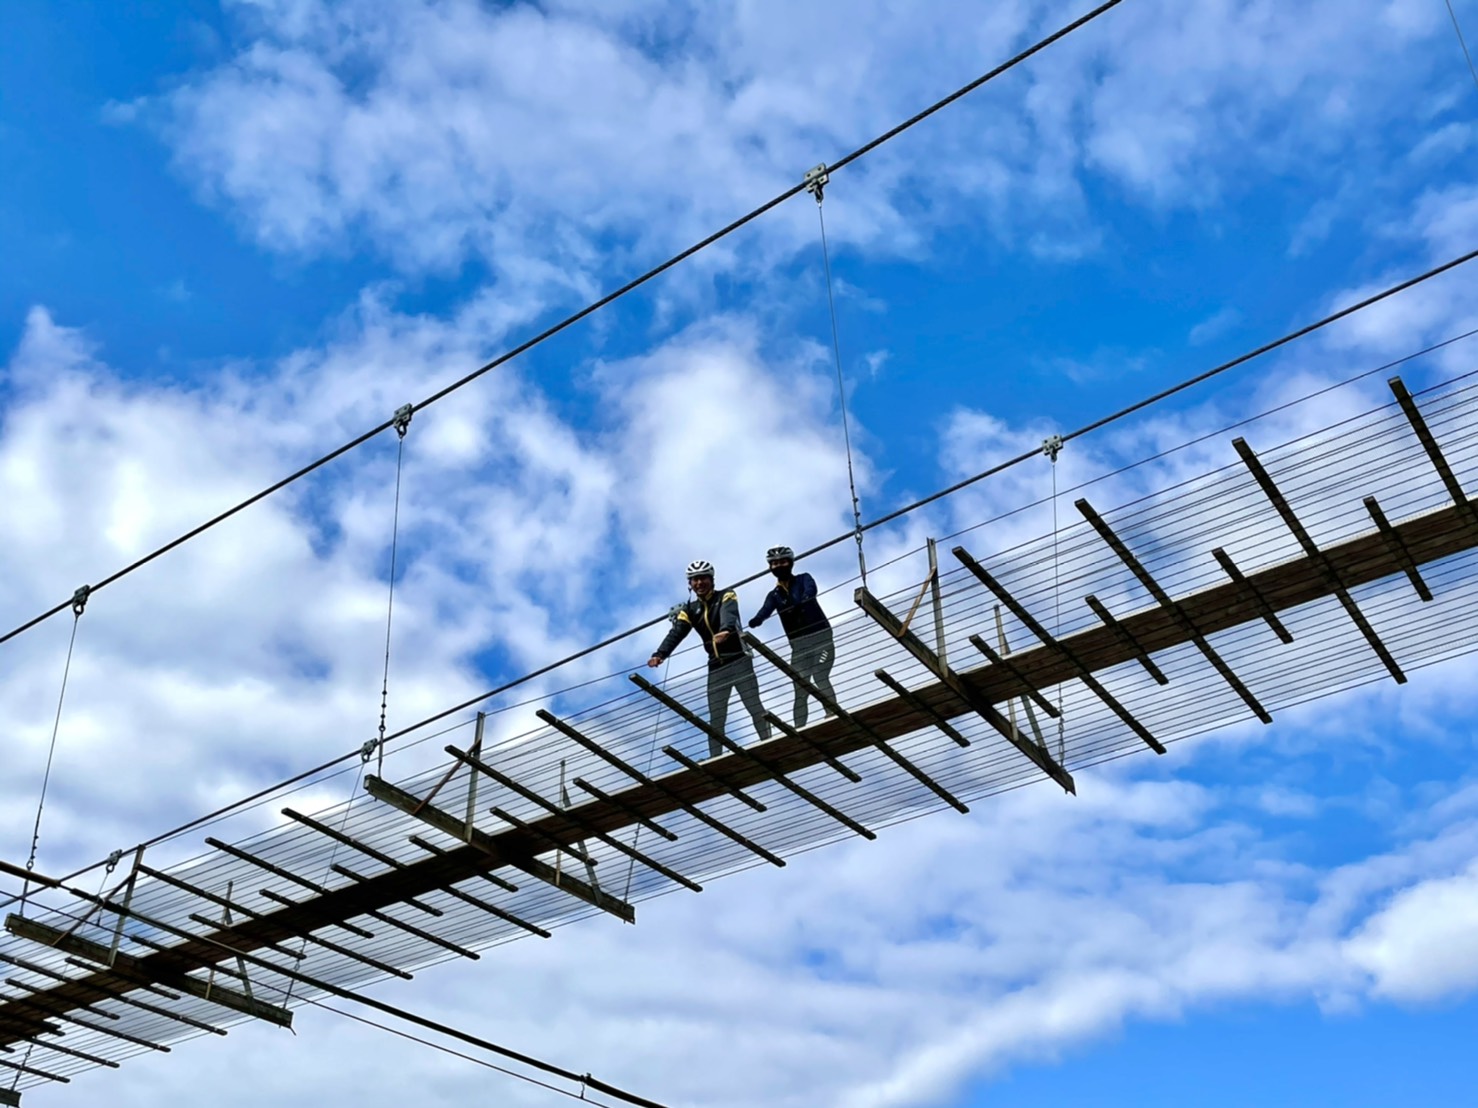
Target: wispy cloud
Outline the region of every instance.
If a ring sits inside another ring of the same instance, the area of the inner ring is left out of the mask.
[[[483,257],[502,275],[559,289],[589,273],[597,251],[632,250],[647,257],[691,240],[1010,54],[1060,12],[1043,5],[1012,4],[985,16],[960,8],[902,15],[881,4],[764,14],[765,6],[719,15],[677,3],[607,10],[581,4],[493,9],[470,3],[384,5],[308,0],[238,9],[238,39],[231,60],[183,78],[174,92],[117,111],[150,121],[171,143],[182,172],[240,216],[250,233],[272,249],[315,254],[367,241],[409,270],[456,268],[466,257]],[[1098,248],[1103,235],[1084,199],[1084,183],[1101,178],[1153,207],[1203,208],[1247,180],[1334,146],[1400,109],[1380,75],[1396,70],[1442,26],[1372,2],[1362,18],[1327,0],[1298,12],[1224,4],[1126,6],[1051,52],[1051,65],[1033,63],[908,138],[906,157],[886,149],[835,184],[848,209],[835,234],[879,252],[916,252],[933,229],[982,220],[1006,243],[1066,261]],[[764,224],[772,255],[814,241],[808,213],[795,206]],[[830,44],[822,57],[812,49],[817,34]]]

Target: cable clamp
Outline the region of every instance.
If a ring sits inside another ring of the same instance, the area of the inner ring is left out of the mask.
[[[396,410],[393,419],[393,426],[401,440],[405,437],[412,419],[414,410],[413,405],[408,403]]]
[[[1064,441],[1060,435],[1054,435],[1043,440],[1041,450],[1042,454],[1048,457],[1054,464],[1064,445]]]
[[[361,762],[366,765],[382,742],[377,737],[365,741],[360,750]]]
[[[73,597],[71,601],[71,607],[75,616],[79,617],[84,612],[86,604],[92,590],[90,585],[83,585],[76,589]]]
[[[805,174],[804,181],[805,190],[814,196],[818,205],[823,202],[825,186],[829,183],[829,175],[826,164],[822,163],[814,167]]]
[[[106,864],[106,873],[110,874],[116,869],[125,851],[119,850],[115,850],[109,854]]]

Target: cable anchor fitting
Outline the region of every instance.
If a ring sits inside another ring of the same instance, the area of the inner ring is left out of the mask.
[[[1053,435],[1043,440],[1041,450],[1042,454],[1046,456],[1055,464],[1064,444],[1063,438],[1059,435]]]
[[[804,181],[805,190],[813,195],[819,206],[823,202],[825,185],[829,184],[829,175],[826,164],[822,163],[814,167],[805,174]]]
[[[115,850],[109,854],[106,863],[106,873],[111,874],[117,867],[123,857],[124,851],[120,850]]]
[[[361,764],[367,764],[377,749],[381,744],[382,739],[376,738],[372,738],[365,741],[360,748]]]
[[[74,616],[79,617],[84,611],[92,589],[90,585],[83,585],[76,589],[73,597],[71,601],[71,608],[74,613]]]
[[[396,410],[393,419],[393,426],[399,438],[403,439],[407,432],[413,416],[414,408],[412,404],[407,403]]]

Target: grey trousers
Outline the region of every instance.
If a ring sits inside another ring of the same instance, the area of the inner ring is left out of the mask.
[[[791,639],[791,664],[801,676],[809,681],[835,702],[836,696],[830,681],[830,675],[835,659],[834,639],[830,627]],[[794,724],[798,728],[804,727],[808,719],[809,696],[797,685],[793,711]]]
[[[727,733],[726,728],[728,705],[733,690],[737,689],[753,723],[758,738],[763,741],[770,737],[770,727],[763,717],[765,713],[751,656],[747,655],[708,671],[707,689],[710,724],[718,731]],[[716,757],[723,752],[721,746],[710,736],[709,745],[710,757]]]

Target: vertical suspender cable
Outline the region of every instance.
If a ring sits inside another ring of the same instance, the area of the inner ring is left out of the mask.
[[[1043,453],[1050,458],[1052,477],[1053,557],[1054,628],[1053,634],[1056,639],[1061,639],[1061,606],[1058,509],[1057,460],[1064,442],[1060,436],[1054,435],[1043,442]],[[1058,715],[1057,723],[1058,737],[1057,761],[1061,765],[1065,764],[1065,716],[1062,710],[1063,698],[1063,688],[1060,682],[1057,687]]]
[[[34,870],[39,846],[39,835],[59,731],[60,723],[80,617],[84,611],[90,588],[85,585],[76,590],[72,603],[74,620],[65,661],[58,701],[33,828],[33,835],[26,867],[27,874]],[[29,889],[29,881],[25,880],[19,903],[19,914],[24,915]]]
[[[654,715],[654,727],[652,740],[644,773],[650,778],[662,717]],[[622,899],[629,901],[631,887],[634,874],[635,857],[629,861],[625,890]],[[664,663],[662,680],[659,687],[664,690],[670,673],[671,656]],[[638,847],[642,825],[637,823],[633,836],[632,847],[634,851]]]
[[[395,413],[394,427],[398,436],[397,460],[392,525],[392,540],[387,603],[387,619],[379,726],[378,733],[373,745],[377,758],[377,775],[383,776],[383,751],[388,703],[388,677],[390,665],[393,601],[398,548],[398,519],[405,437],[413,414],[413,408],[408,403]],[[363,754],[362,761],[368,761],[368,751]]]
[[[340,822],[340,834],[346,830],[365,767],[372,753],[377,757],[377,776],[383,776],[383,754],[388,706],[388,687],[393,619],[393,599],[398,551],[398,522],[405,439],[414,411],[413,405],[407,404],[396,410],[392,424],[397,434],[397,456],[392,519],[392,538],[387,601],[387,617],[379,726],[377,737],[365,742],[361,749],[361,762]],[[336,840],[330,852],[323,879],[326,884],[333,867],[339,844]],[[286,998],[291,999],[297,980],[295,976],[290,979]],[[305,953],[308,940],[305,936],[300,947],[300,954]]]
[[[847,461],[847,470],[854,517],[854,536],[857,547],[861,584],[866,588],[867,576],[863,542],[863,528],[854,472],[839,335],[823,210],[824,188],[830,179],[823,164],[815,168],[806,174],[807,188],[816,198],[831,327],[841,415]]]

